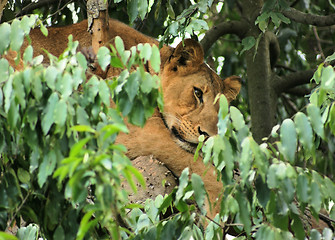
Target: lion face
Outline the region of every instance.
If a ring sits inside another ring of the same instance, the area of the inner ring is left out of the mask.
[[[184,44],[180,43],[162,67],[161,73],[161,77],[164,100],[164,111],[163,115],[164,121],[167,127],[171,132],[176,142],[187,151],[194,152],[198,143],[198,137],[203,134],[206,138],[215,135],[217,132],[218,112],[219,108],[218,103],[214,103],[215,99],[218,94],[224,94],[229,101],[234,100],[239,91],[241,86],[239,77],[233,76],[223,80],[204,62],[204,53],[199,43],[190,39],[185,39]]]

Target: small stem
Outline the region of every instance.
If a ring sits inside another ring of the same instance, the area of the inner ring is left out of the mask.
[[[315,37],[317,41],[317,45],[319,52],[321,55],[323,61],[325,61],[325,56],[322,49],[321,45],[321,41],[318,34],[317,29],[314,25],[313,27],[313,30]]]
[[[29,190],[27,194],[21,203],[20,205],[15,212],[13,216],[7,224],[7,226],[6,230],[8,230],[8,229],[12,224],[12,223],[17,215],[17,214],[21,209],[27,200],[31,193]]]

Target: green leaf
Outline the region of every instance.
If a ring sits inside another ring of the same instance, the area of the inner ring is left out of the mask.
[[[77,126],[73,126],[71,129],[76,131],[79,132],[85,132],[96,133],[96,131],[91,127],[87,125],[88,126],[84,125],[75,125]]]
[[[276,4],[276,0],[268,0],[266,1],[265,1],[263,6],[262,8],[262,12],[269,12],[273,10],[274,10],[275,4]]]
[[[304,240],[305,238],[305,234],[304,227],[301,221],[301,219],[299,215],[292,214],[291,218],[292,216],[293,221],[291,221],[291,227],[294,233],[296,238],[300,240]]]
[[[177,238],[181,240],[183,239],[187,240],[192,239],[193,233],[192,235],[192,230],[190,226],[186,226],[186,227],[182,229],[182,232],[179,238]]]
[[[334,102],[331,106],[330,110],[329,111],[329,119],[327,120],[327,124],[328,124],[330,129],[334,136],[335,134],[335,104]]]
[[[90,125],[89,118],[89,117],[86,111],[85,110],[85,109],[78,105],[76,109],[77,124],[80,125]]]
[[[69,73],[65,72],[63,76],[61,78],[57,79],[56,85],[56,89],[61,93],[62,98],[66,99],[72,94],[73,88],[73,81],[72,77]]]
[[[99,90],[99,95],[102,101],[105,105],[109,107],[110,105],[110,91],[108,86],[104,80],[100,81],[98,88]]]
[[[106,47],[103,46],[99,48],[97,55],[98,62],[101,67],[103,71],[105,71],[107,67],[110,63],[111,61],[111,57],[109,49]]]
[[[144,75],[141,80],[140,88],[142,92],[147,94],[151,92],[152,90],[153,89],[157,87],[157,83],[154,81],[158,79],[156,78],[155,78],[149,73],[145,72]]]
[[[19,105],[15,104],[15,102],[13,101],[8,111],[8,115],[7,118],[9,125],[12,129],[15,129],[20,116],[19,111]]]
[[[307,107],[307,110],[308,116],[313,128],[317,135],[321,137],[323,139],[325,138],[323,122],[322,121],[320,109],[315,105],[311,104],[310,103]]]
[[[223,119],[227,116],[228,112],[228,102],[225,96],[223,95],[221,95],[219,101],[220,108],[219,113],[219,118]]]
[[[176,193],[176,205],[177,205],[179,201],[182,197],[184,193],[184,190],[188,184],[189,176],[189,170],[190,169],[186,168],[182,171],[180,178],[179,176],[179,182],[178,189]]]
[[[55,108],[59,100],[58,95],[55,91],[54,93],[52,93],[48,100],[47,106],[44,110],[42,114],[42,123],[41,121],[42,129],[44,135],[47,135],[51,127],[54,122],[54,114]]]
[[[281,22],[281,20],[278,15],[282,13],[275,12],[271,12],[270,14],[272,21],[275,25],[277,27],[279,27]]]
[[[24,168],[19,168],[18,171],[17,175],[19,180],[20,180],[21,184],[22,183],[28,184],[30,180],[30,176],[29,172],[23,169]]]
[[[173,8],[170,2],[171,1],[166,1],[167,12],[169,17],[172,19],[175,19],[175,13]]]
[[[34,96],[37,101],[39,101],[41,99],[43,95],[43,91],[42,87],[41,78],[39,77],[35,77],[32,81],[32,91]]]
[[[18,238],[11,234],[4,232],[0,232],[0,240],[19,240]],[[27,239],[25,238],[19,238],[22,239]],[[1,28],[0,30],[1,32]],[[19,230],[20,232],[20,229]]]
[[[142,214],[139,218],[137,222],[137,226],[136,231],[139,231],[143,229],[147,228],[151,226],[151,222],[147,215],[146,214]]]
[[[118,36],[116,36],[115,39],[115,47],[118,53],[121,54],[125,51],[125,47],[122,39]]]
[[[257,230],[256,235],[256,239],[259,240],[264,240],[275,239],[274,233],[272,229],[269,226],[265,225],[261,225],[261,227]]]
[[[131,102],[133,101],[138,92],[139,86],[140,85],[139,83],[141,78],[140,73],[139,71],[134,71],[136,72],[132,72],[128,78],[124,88],[125,88],[126,91]]]
[[[230,108],[230,116],[232,120],[232,122],[236,130],[238,131],[243,128],[245,127],[245,122],[243,116],[239,110],[236,107],[232,106]]]
[[[321,235],[319,231],[315,229],[312,229],[310,232],[310,240],[320,240],[324,238],[321,238]]]
[[[156,73],[158,73],[160,70],[161,61],[160,56],[159,48],[155,45],[153,45],[152,48],[152,52],[151,56],[150,61],[151,66]]]
[[[25,91],[23,83],[22,74],[18,75],[15,75],[13,80],[13,84],[15,96],[18,101],[18,102],[21,106],[22,109],[25,109],[26,105],[26,98]]]
[[[284,156],[289,162],[293,163],[295,159],[295,154],[297,147],[297,137],[295,127],[293,121],[290,119],[285,119],[282,124],[280,130],[281,147],[280,148],[281,152]]]
[[[328,56],[325,60],[326,62],[330,62],[334,60],[335,60],[335,51],[332,55]],[[1,54],[1,49],[0,52]],[[0,31],[1,33],[1,29]]]
[[[250,214],[249,208],[250,210],[249,203],[245,195],[242,193],[238,191],[236,194],[236,197],[235,197],[238,203],[239,207],[239,213],[240,219],[243,225],[244,229],[248,235],[250,235],[251,229],[251,222],[249,212]]]
[[[97,218],[92,218],[95,212],[95,210],[91,210],[87,212],[81,220],[77,235],[77,240],[83,240],[87,232],[97,224],[98,224],[99,219]],[[90,222],[90,219],[94,219],[92,220]]]
[[[60,225],[59,224],[55,231],[53,235],[53,239],[61,240],[65,240],[65,233],[63,227]]]
[[[10,48],[14,51],[19,51],[22,45],[24,38],[24,32],[21,28],[20,21],[16,19],[15,18],[11,25],[10,42]]]
[[[21,20],[20,25],[21,23],[21,28],[23,29],[25,34],[29,34],[29,33],[31,29],[35,24],[36,23],[36,19],[35,16],[32,15],[30,16],[25,15]]]
[[[5,22],[0,25],[0,33],[1,31],[0,38],[0,55],[4,53],[5,49],[6,51],[8,47],[10,43],[11,26],[7,23]]]
[[[335,201],[335,186],[334,182],[327,177],[325,177],[324,180],[325,185],[330,197],[331,197],[332,201]]]
[[[39,165],[39,161],[40,155],[38,148],[35,148],[32,152],[30,156],[30,161],[29,172],[32,173],[37,169]]]
[[[299,138],[300,141],[303,147],[309,152],[311,152],[313,148],[314,143],[313,140],[313,133],[311,125],[307,117],[304,113],[300,112],[298,112],[294,118],[294,121],[296,126],[296,130],[298,134]]]
[[[5,84],[3,88],[3,93],[5,98],[5,102],[4,109],[7,114],[8,112],[12,101],[13,95],[12,97],[13,85],[13,79],[11,76]]]
[[[43,35],[46,37],[48,36],[48,30],[42,23],[41,21],[40,28],[40,29]]]
[[[269,170],[267,176],[267,183],[269,188],[272,189],[277,188],[279,186],[279,182],[277,178],[277,171],[278,165],[276,164],[272,164],[269,168]]]
[[[150,44],[147,43],[146,42],[140,52],[140,57],[146,61],[149,61],[151,57],[152,53],[152,50]]]
[[[29,45],[25,50],[23,56],[23,60],[27,62],[31,62],[33,58],[33,49],[31,45]]]
[[[270,190],[265,182],[264,183],[261,177],[257,177],[255,183],[257,198],[259,202],[263,207],[264,208],[266,208],[266,206],[270,198]]]
[[[311,205],[317,213],[318,212],[320,211],[322,202],[320,190],[318,184],[316,182],[312,181],[311,186]]]
[[[309,190],[309,186],[307,177],[303,174],[301,174],[298,176],[297,183],[297,196],[299,201],[305,203],[307,203],[309,199],[309,194],[308,196]]]
[[[46,70],[44,75],[44,79],[47,85],[51,90],[55,90],[55,86],[56,79],[59,73],[56,67],[52,66],[48,66]]]
[[[335,74],[334,70],[332,66],[327,66],[322,69],[321,82],[322,89],[323,88],[327,90],[333,90],[334,88],[335,83],[334,78],[335,80]]]
[[[243,39],[242,40],[243,49],[241,50],[240,55],[241,55],[246,51],[250,50],[254,45],[255,47],[256,42],[255,38],[251,36],[250,36],[248,37],[247,37]]]
[[[54,115],[53,118],[55,123],[60,126],[63,127],[65,123],[67,116],[67,105],[66,101],[62,98],[61,100],[56,103],[54,111]]]
[[[96,96],[98,94],[100,82],[95,75],[90,78],[90,79],[87,83],[88,91],[87,89],[88,95],[88,101],[93,103]]]
[[[203,208],[206,195],[206,190],[205,192],[204,184],[200,176],[194,173],[191,175],[191,179],[192,187],[194,191],[194,196],[198,206],[203,213],[204,209],[205,208]]]
[[[91,138],[92,137],[87,137],[85,138],[80,140],[72,146],[70,151],[69,155],[70,159],[72,157],[76,157],[81,151],[87,143]],[[74,126],[77,127],[79,126]]]
[[[144,20],[145,17],[148,11],[148,1],[146,0],[140,0],[139,2],[138,9],[139,15],[142,20]]]
[[[277,13],[277,15],[280,19],[280,20],[286,24],[290,24],[290,22],[291,22],[289,18],[285,17],[282,13]]]
[[[127,11],[129,18],[130,23],[133,23],[134,21],[138,15],[138,0],[127,0]]]
[[[0,61],[0,76],[2,76],[2,79],[0,79],[0,83],[4,82],[8,79],[10,67],[8,62],[5,58],[1,58]]]
[[[40,187],[41,188],[42,188],[47,179],[47,177],[51,175],[53,172],[56,165],[57,160],[56,153],[54,150],[50,150],[44,157],[41,164],[39,168],[38,176],[38,183]]]

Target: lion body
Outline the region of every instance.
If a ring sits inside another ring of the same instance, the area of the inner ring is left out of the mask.
[[[194,161],[193,153],[197,144],[200,135],[207,137],[212,136],[217,133],[217,124],[218,104],[213,104],[217,94],[225,94],[229,101],[234,100],[240,89],[239,78],[234,76],[223,80],[204,63],[204,54],[200,44],[192,40],[186,40],[175,48],[165,46],[160,50],[161,58],[161,67],[160,76],[162,84],[164,103],[164,113],[162,114],[157,110],[153,116],[146,122],[144,128],[128,125],[130,134],[120,134],[116,141],[125,145],[128,150],[127,155],[131,159],[141,156],[152,155],[167,166],[175,175],[179,176],[184,168],[188,167],[191,173],[196,173],[202,177],[211,202],[215,203],[222,189],[222,185],[217,179],[214,167],[210,164],[205,166],[201,159]],[[91,35],[87,31],[87,20],[80,23],[64,27],[53,27],[48,29],[48,37],[44,37],[38,29],[31,30],[30,36],[34,50],[34,55],[44,54],[43,48],[55,56],[59,56],[66,48],[69,34],[73,34],[73,39],[79,41],[80,47],[88,47],[92,46]],[[111,44],[117,35],[123,39],[126,50],[140,43],[159,44],[156,40],[143,34],[116,20],[109,20],[108,40]],[[117,71],[110,68],[107,76],[115,75]],[[218,205],[212,213],[218,213]],[[27,46],[26,41],[23,49]]]

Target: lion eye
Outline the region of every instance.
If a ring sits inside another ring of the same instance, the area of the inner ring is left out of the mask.
[[[202,90],[196,87],[194,87],[194,95],[198,98],[201,103],[203,102],[203,94]]]

